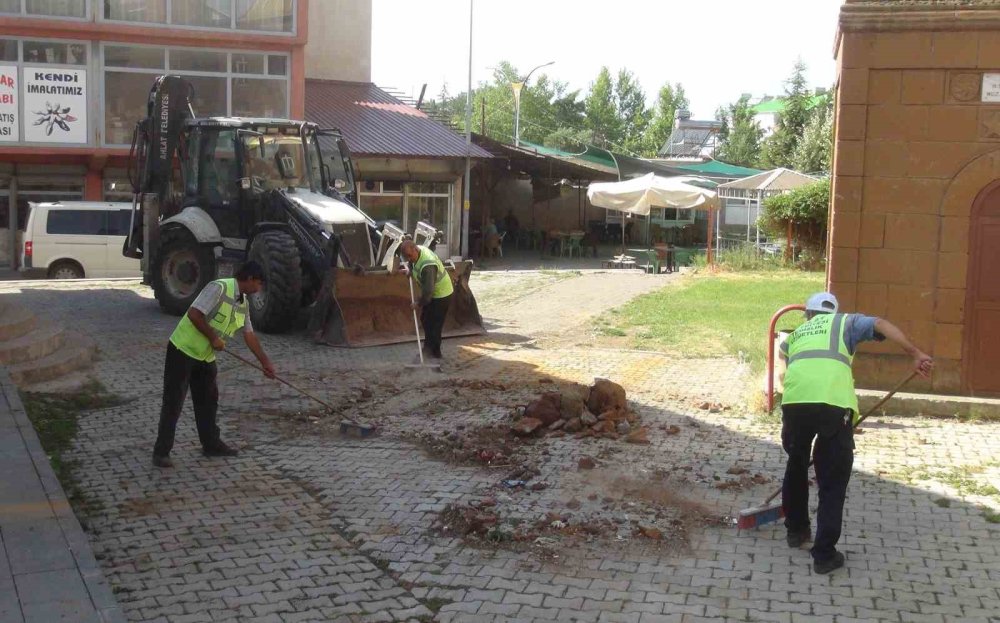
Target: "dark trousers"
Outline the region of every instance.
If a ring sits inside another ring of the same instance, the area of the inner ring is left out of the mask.
[[[834,555],[841,533],[844,502],[853,464],[854,443],[849,410],[825,404],[793,404],[783,406],[782,444],[788,456],[782,491],[782,502],[786,517],[785,525],[789,532],[806,531],[810,526],[808,507],[808,467],[812,449],[818,489],[817,529],[811,553],[816,561],[826,561]]]
[[[203,448],[210,449],[219,444],[220,431],[216,424],[218,402],[217,371],[216,362],[199,361],[188,356],[169,342],[164,367],[164,380],[162,404],[157,437],[153,453],[157,456],[168,456],[174,444],[176,426],[190,387],[198,434]]]
[[[421,309],[421,322],[425,339],[425,349],[434,358],[442,358],[441,347],[442,333],[452,294],[442,298],[433,299]]]

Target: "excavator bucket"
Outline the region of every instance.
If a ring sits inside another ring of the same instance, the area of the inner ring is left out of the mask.
[[[318,299],[309,327],[316,341],[334,346],[363,347],[416,341],[416,337],[407,276],[383,270],[363,272],[342,268],[331,268]],[[455,287],[443,332],[444,338],[486,334],[475,298],[469,286],[472,262],[462,261],[446,267]]]

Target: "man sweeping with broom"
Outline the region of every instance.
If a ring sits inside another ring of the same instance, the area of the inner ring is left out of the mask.
[[[419,282],[421,293],[420,300],[413,303],[414,310],[420,310],[421,322],[425,339],[424,349],[428,357],[435,359],[442,359],[441,345],[443,328],[454,289],[451,278],[437,254],[428,247],[416,245],[412,240],[404,240],[400,247],[400,254],[412,268],[412,278]],[[409,271],[404,268],[403,272],[409,275]]]
[[[788,545],[796,549],[812,538],[808,508],[808,470],[813,442],[815,438],[814,460],[819,496],[816,539],[811,550],[814,572],[825,574],[843,566],[846,557],[835,549],[841,533],[844,502],[853,464],[853,423],[859,412],[851,366],[857,346],[860,342],[889,340],[899,345],[912,357],[916,372],[926,378],[932,369],[932,358],[915,347],[898,328],[886,320],[857,314],[838,314],[838,301],[832,294],[824,292],[811,296],[806,303],[806,322],[793,332],[782,346],[781,357],[789,363],[784,375],[782,444],[788,456],[782,491]]]

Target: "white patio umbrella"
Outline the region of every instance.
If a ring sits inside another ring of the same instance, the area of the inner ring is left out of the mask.
[[[719,206],[718,196],[716,192],[687,183],[691,178],[681,176],[675,177],[664,177],[651,173],[643,176],[619,182],[590,183],[587,193],[590,203],[595,206],[635,215],[648,216],[652,207],[716,210]],[[711,247],[709,243],[709,261],[711,261]],[[624,250],[624,219],[622,230]],[[712,221],[710,217],[709,226],[711,231]]]

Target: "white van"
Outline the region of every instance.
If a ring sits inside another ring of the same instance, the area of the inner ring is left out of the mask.
[[[115,277],[141,277],[140,260],[123,257],[122,250],[130,223],[131,203],[75,201],[71,203],[32,203],[24,235],[20,269],[27,277],[44,277],[55,279],[102,278]]]

